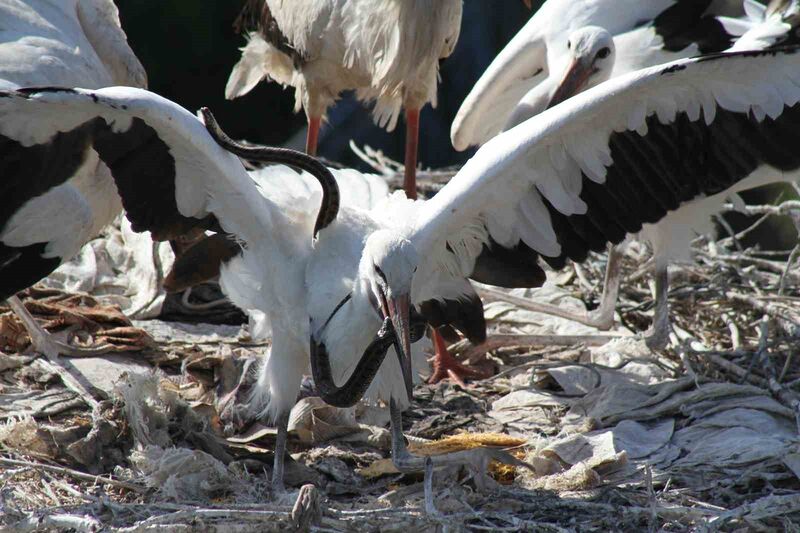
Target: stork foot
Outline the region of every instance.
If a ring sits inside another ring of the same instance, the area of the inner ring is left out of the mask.
[[[32,345],[36,351],[45,355],[48,359],[48,363],[61,378],[65,386],[77,394],[94,411],[99,409],[99,404],[81,380],[70,372],[58,358],[59,354],[78,356],[94,356],[106,353],[110,347],[88,348],[76,348],[57,341],[37,323],[16,295],[7,300],[14,313],[19,317],[30,336]]]
[[[436,384],[446,379],[450,379],[465,389],[466,387],[465,379],[485,379],[491,376],[491,373],[480,369],[467,367],[461,363],[450,353],[444,340],[439,333],[434,330],[432,335],[434,343],[434,349],[433,372],[427,382],[429,384]]]
[[[668,291],[669,283],[667,265],[657,261],[655,276],[655,306],[652,326],[644,335],[645,344],[651,350],[656,351],[663,350],[669,343],[670,324],[668,298]]]
[[[50,359],[56,359],[60,355],[71,357],[95,357],[106,354],[114,350],[113,346],[106,344],[93,347],[77,347],[57,340],[40,325],[36,321],[28,311],[18,297],[14,296],[8,299],[8,303],[14,312],[22,322],[31,340],[33,350],[44,355]]]
[[[61,342],[52,338],[49,334],[45,333],[45,336],[37,338],[31,335],[31,343],[34,351],[41,353],[52,359],[60,355],[65,357],[84,358],[99,357],[115,350],[113,346],[106,344],[84,348],[71,345]]]
[[[669,324],[669,320],[665,321],[659,321],[657,322],[643,334],[645,344],[650,351],[660,351],[666,348],[669,342],[669,335],[670,331]]]

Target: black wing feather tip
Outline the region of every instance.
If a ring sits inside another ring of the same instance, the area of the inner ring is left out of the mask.
[[[20,291],[33,285],[53,272],[61,263],[62,258],[46,258],[42,256],[48,243],[39,243],[24,247],[10,247],[0,242],[0,303]]]
[[[612,163],[606,170],[606,181],[600,186],[584,176],[580,198],[588,205],[586,214],[566,216],[560,213],[544,198],[562,253],[558,258],[541,257],[549,265],[559,268],[566,260],[583,261],[590,250],[601,252],[608,243],[617,244],[624,238],[624,230],[635,230],[645,223],[656,223],[670,212],[691,201],[723,192],[750,175],[762,165],[768,165],[784,172],[800,171],[800,153],[795,145],[800,129],[800,103],[784,107],[778,118],[767,117],[760,121],[750,112],[733,112],[718,106],[715,120],[708,126],[700,119],[692,122],[686,112],[679,112],[671,123],[663,125],[655,114],[646,118],[648,134],[642,135],[635,131],[613,132],[608,139]]]
[[[540,287],[547,277],[538,262],[539,254],[522,242],[511,248],[503,247],[491,238],[489,243],[485,244],[477,260],[469,278],[481,283],[508,288],[527,288]]]

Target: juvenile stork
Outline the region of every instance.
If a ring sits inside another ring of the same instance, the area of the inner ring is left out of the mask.
[[[94,354],[99,350],[79,348],[54,340],[29,314],[15,294],[39,281],[77,253],[86,242],[95,236],[121,212],[121,204],[107,167],[89,146],[81,144],[80,138],[65,132],[59,135],[59,142],[47,145],[31,146],[28,138],[7,130],[0,140],[5,157],[0,160],[0,301],[7,299],[29,333],[34,349],[49,356]],[[7,89],[28,86],[76,86],[95,88],[116,85],[145,87],[147,82],[145,71],[129,46],[120,24],[117,8],[111,0],[18,1],[0,2],[0,86]],[[43,136],[53,133],[46,117],[38,117],[35,125]],[[73,152],[78,148],[84,151],[78,158]]]
[[[476,277],[495,285],[535,286],[545,279],[539,259],[559,268],[569,259],[580,261],[589,254],[676,213],[698,198],[726,195],[731,188],[754,183],[778,171],[795,178],[800,170],[800,155],[793,142],[800,129],[800,49],[794,48],[719,54],[684,60],[627,74],[577,95],[489,141],[432,200],[414,202],[397,192],[375,210],[335,209],[336,189],[321,167],[311,169],[324,185],[321,212],[316,216],[258,190],[237,158],[216,142],[240,154],[255,155],[226,138],[207,112],[204,116],[213,138],[193,114],[162,98],[138,89],[63,90],[41,89],[0,93],[0,134],[25,136],[30,147],[57,141],[65,134],[82,138],[110,168],[135,229],[156,232],[175,220],[198,223],[212,215],[223,230],[238,237],[242,250],[222,267],[222,288],[240,308],[264,310],[274,331],[271,352],[259,375],[257,406],[278,420],[279,436],[273,482],[279,487],[288,413],[309,363],[323,398],[335,405],[350,405],[369,384],[366,394],[390,404],[394,463],[404,472],[460,461],[485,460],[496,455],[493,451],[424,459],[408,454],[402,437],[401,412],[409,402],[413,369],[409,355],[411,341],[420,334],[414,310],[424,311],[427,302],[455,302],[476,297],[467,278]],[[140,201],[157,185],[174,196],[160,193],[158,202]],[[384,360],[389,345],[395,345],[395,356]]]

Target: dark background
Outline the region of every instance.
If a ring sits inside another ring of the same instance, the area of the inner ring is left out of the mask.
[[[211,1],[185,0],[117,0],[123,27],[134,50],[146,68],[152,90],[194,111],[206,105],[214,112],[221,124],[233,137],[261,143],[282,144],[306,124],[304,113],[294,114],[294,89],[284,89],[272,82],[263,82],[247,95],[233,101],[225,101],[223,92],[230,71],[239,58],[239,48],[244,45],[244,37],[236,34],[232,26],[245,0]],[[423,109],[420,149],[420,161],[423,166],[433,168],[463,162],[471,153],[456,153],[449,144],[450,124],[467,92],[494,57],[527,20],[531,13],[520,0],[465,0],[461,35],[454,54],[442,62],[438,110]],[[320,155],[350,165],[361,165],[348,148],[349,139],[381,149],[393,159],[403,161],[404,125],[402,120],[391,134],[372,125],[370,111],[346,96],[329,113],[329,124],[323,128],[319,150]]]

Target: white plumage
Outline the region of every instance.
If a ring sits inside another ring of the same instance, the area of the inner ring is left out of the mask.
[[[246,94],[262,80],[269,79],[295,88],[296,110],[304,109],[310,123],[308,151],[314,153],[316,146],[316,130],[322,117],[343,91],[354,89],[361,100],[375,103],[374,115],[377,122],[391,130],[395,127],[402,106],[416,112],[429,102],[436,106],[438,62],[453,51],[459,34],[462,8],[459,0],[255,0],[246,7],[257,21],[247,35],[248,43],[242,50],[242,57],[231,73],[225,92],[227,98],[232,99]]]
[[[599,84],[608,79],[651,66],[706,52],[717,52],[727,48],[734,39],[739,39],[734,49],[754,49],[753,44],[742,46],[742,42],[755,41],[765,34],[776,32],[762,30],[765,7],[751,0],[746,0],[742,6],[729,2],[676,2],[646,24],[610,35],[604,29],[593,26],[580,27],[561,37],[568,43],[566,54],[558,60],[564,67],[556,63],[552,74],[532,88],[513,108],[502,130],[510,129],[569,97]],[[690,241],[698,234],[710,232],[712,228],[710,215],[716,213],[725,195],[717,194],[707,199],[698,199],[670,213],[657,224],[645,224],[640,235],[653,245],[659,270],[664,270],[670,260],[684,258],[688,253]],[[464,139],[477,142],[468,128],[492,102],[493,93],[487,89],[487,83],[494,82],[498,86],[490,88],[500,100],[500,115],[513,91],[513,81],[503,77],[502,67],[523,61],[521,57],[506,58],[501,54],[466,100],[453,126],[453,140]],[[616,255],[620,253],[615,247],[609,251],[609,270],[606,274],[602,301],[596,312],[577,315],[564,314],[557,309],[550,310],[571,319],[602,328],[609,328],[613,323],[613,313],[619,278]],[[551,162],[569,177],[563,185],[572,187],[580,183],[581,173],[557,148],[551,154]],[[628,127],[646,133],[643,118],[647,110],[632,103]],[[675,113],[673,100],[655,104],[654,111],[665,122],[673,120]],[[553,201],[560,198],[559,211],[566,214],[580,213],[580,200],[574,197],[575,203],[570,205],[556,194]],[[659,347],[666,341],[665,325],[646,338],[650,346]],[[666,303],[658,299],[656,323],[666,325]],[[602,12],[617,13],[618,5],[597,3],[597,18]],[[597,164],[583,168],[583,173],[598,181]],[[604,58],[597,55],[602,46],[611,51]],[[724,104],[729,95],[720,95],[720,102]],[[564,172],[564,165],[571,165],[572,171]],[[735,189],[747,188],[741,182]],[[746,182],[754,183],[756,178],[752,177]],[[658,274],[664,281],[666,272]],[[485,130],[487,135],[493,135],[494,131]],[[699,112],[699,108],[690,110],[693,114]]]
[[[429,102],[436,103],[436,87],[439,59],[450,55],[458,38],[461,16],[461,1],[420,0],[406,1],[389,0],[325,1],[297,0],[267,0],[267,5],[283,35],[302,59],[300,67],[295,66],[288,55],[269,42],[258,31],[250,31],[241,61],[235,66],[226,88],[226,97],[233,98],[246,94],[260,81],[268,78],[295,88],[297,110],[304,108],[309,116],[322,116],[344,90],[357,90],[362,99],[377,102],[375,113],[378,123],[391,129],[395,126],[402,104],[407,103],[418,108]]]

